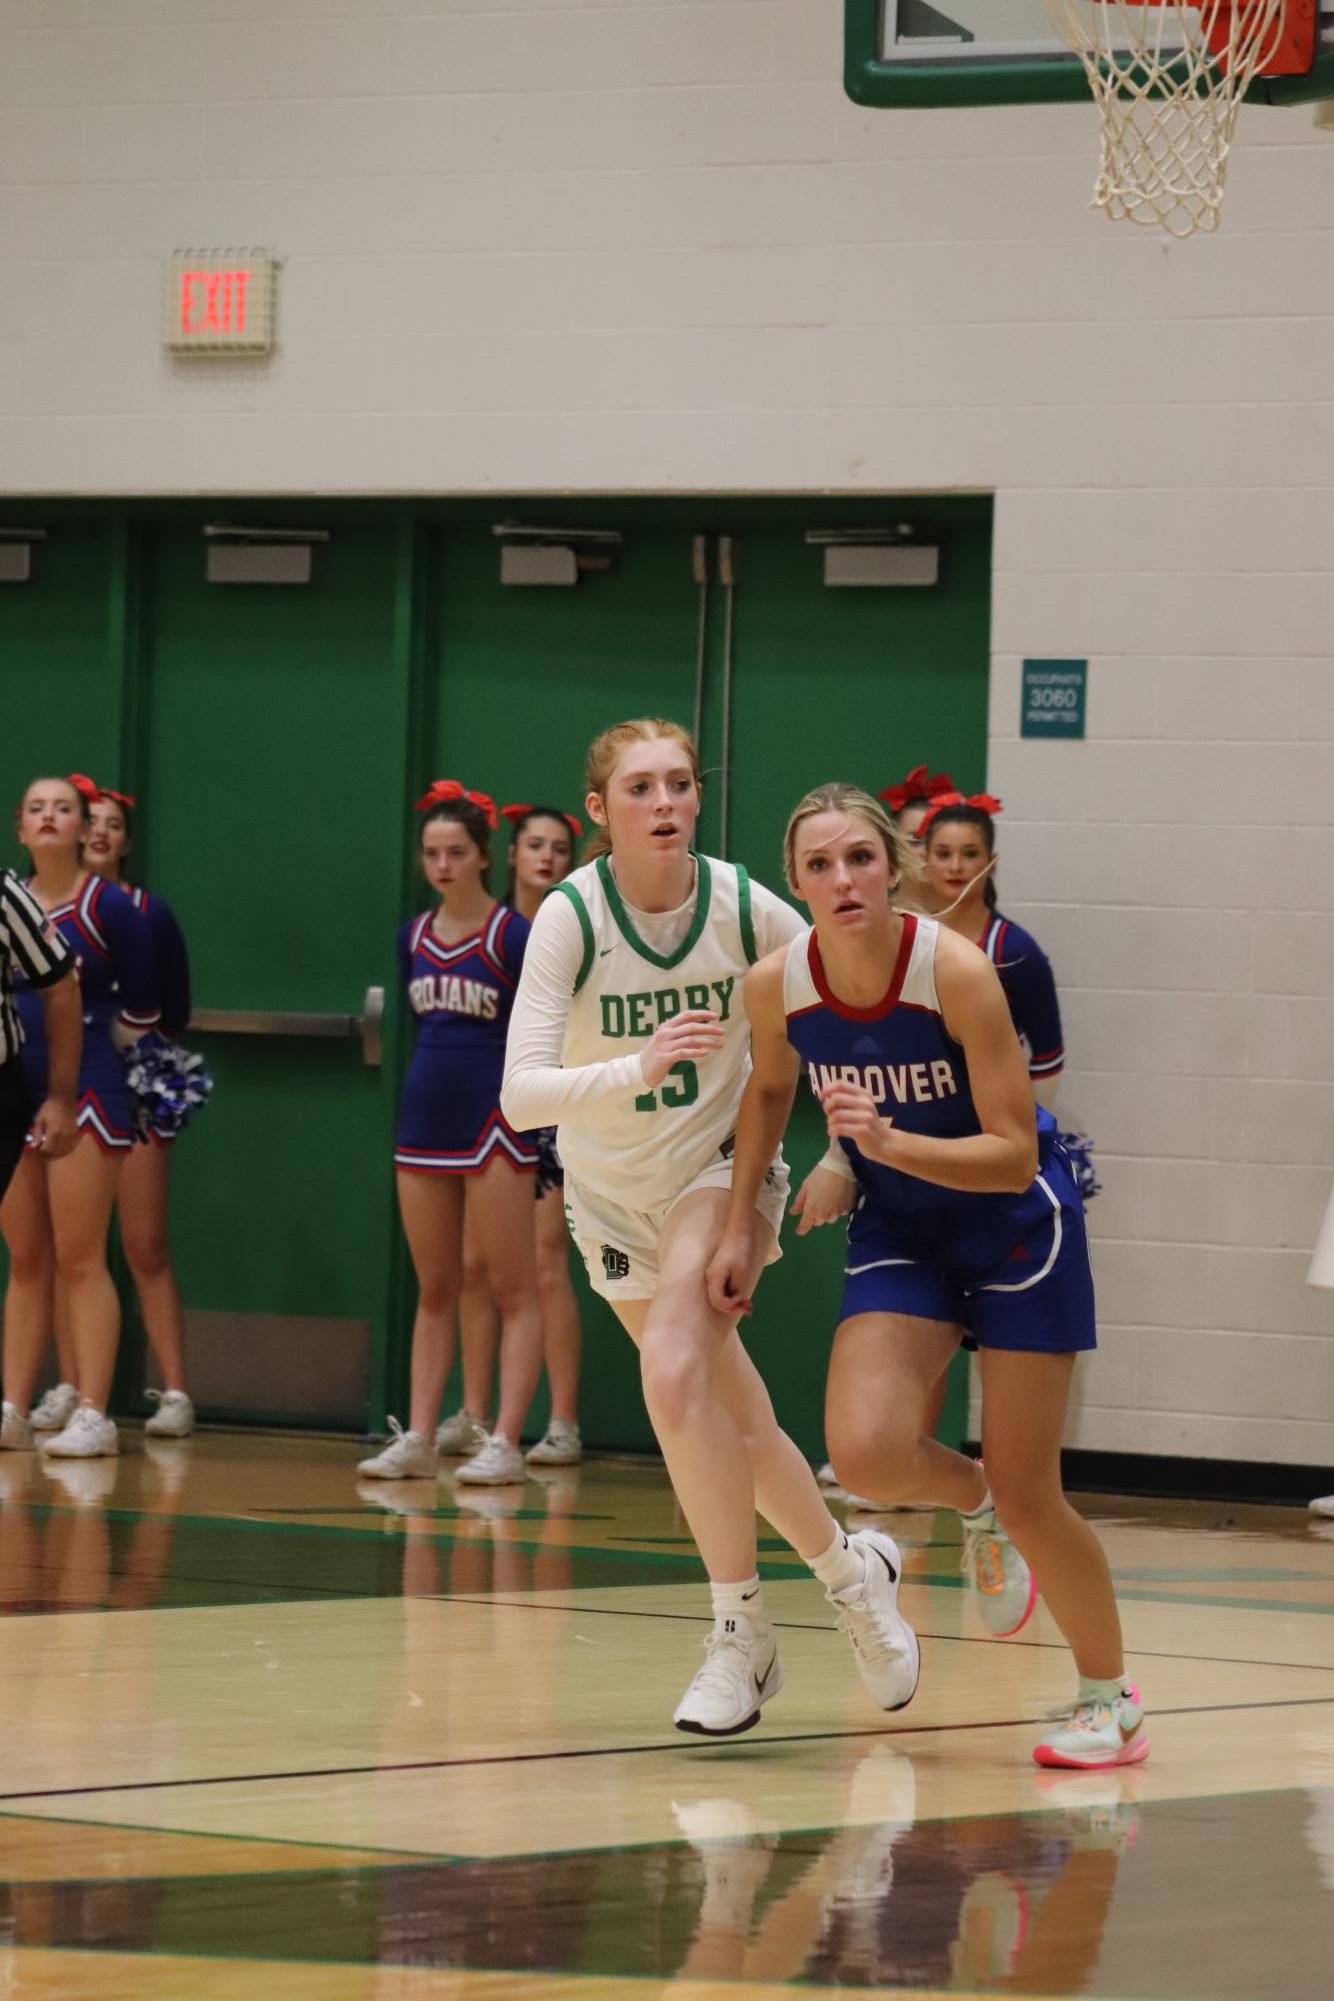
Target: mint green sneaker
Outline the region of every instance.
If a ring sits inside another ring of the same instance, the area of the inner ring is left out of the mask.
[[[1018,1633],[1032,1615],[1038,1597],[1036,1583],[1026,1563],[999,1522],[993,1506],[960,1517],[964,1535],[962,1570],[974,1590],[981,1616],[989,1631],[998,1638]]]
[[[1144,1706],[1137,1686],[1127,1683],[1113,1702],[1082,1693],[1069,1708],[1053,1713],[1054,1727],[1032,1753],[1036,1762],[1041,1766],[1093,1770],[1139,1763],[1149,1755],[1149,1740],[1143,1730]]]

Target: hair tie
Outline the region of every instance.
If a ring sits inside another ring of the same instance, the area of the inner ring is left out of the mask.
[[[96,796],[100,799],[111,801],[126,810],[134,810],[136,804],[135,797],[109,787],[100,787]]]
[[[434,807],[465,800],[480,810],[491,829],[498,828],[498,815],[494,800],[485,793],[465,789],[456,779],[437,779],[415,803],[414,811],[424,812]]]
[[[878,795],[887,805],[891,813],[896,815],[915,799],[924,798],[932,802],[954,791],[954,782],[948,773],[940,772],[928,777],[928,766],[924,763],[914,768],[898,783],[886,787]]]
[[[515,804],[504,805],[500,810],[502,816],[516,825],[536,810],[531,804]],[[575,815],[557,809],[558,816],[565,822],[576,838],[582,838],[584,830],[581,822]]]
[[[83,773],[69,773],[66,780],[87,803],[94,803],[101,795],[100,789],[92,779]]]
[[[974,808],[993,818],[1003,810],[1003,803],[999,798],[987,793],[965,796],[954,789],[933,799],[929,809],[919,826],[916,838],[925,841],[937,816],[947,809],[960,806]]]

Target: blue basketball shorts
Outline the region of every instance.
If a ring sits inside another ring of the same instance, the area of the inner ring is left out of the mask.
[[[1082,1202],[1071,1170],[1055,1144],[1031,1187],[1020,1196],[998,1198],[957,1198],[919,1212],[893,1212],[865,1200],[850,1220],[840,1320],[867,1313],[896,1313],[962,1325],[967,1346],[1066,1354],[1096,1347],[1095,1301]]]

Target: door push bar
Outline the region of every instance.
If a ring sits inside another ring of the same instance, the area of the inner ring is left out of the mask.
[[[383,1054],[382,1029],[385,1006],[385,989],[375,984],[367,988],[360,1014],[218,1009],[195,1009],[189,1026],[204,1034],[234,1034],[343,1040],[354,1039],[360,1041],[363,1063],[369,1067],[380,1067]]]

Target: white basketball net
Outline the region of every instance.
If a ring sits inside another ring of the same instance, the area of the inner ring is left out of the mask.
[[[1181,237],[1218,228],[1228,160],[1240,106],[1255,76],[1275,55],[1284,25],[1284,0],[1196,0],[1161,0],[1161,5],[1131,4],[1131,0],[1045,0],[1051,22],[1083,62],[1102,121],[1101,162],[1092,202],[1115,220],[1130,220]]]

